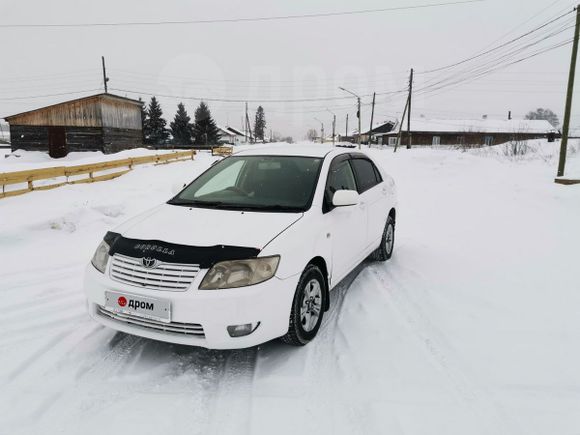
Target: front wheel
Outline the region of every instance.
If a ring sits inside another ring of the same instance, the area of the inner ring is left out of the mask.
[[[320,327],[322,321],[327,294],[326,290],[324,277],[321,271],[317,266],[309,265],[304,271],[298,283],[295,294],[290,314],[288,332],[281,338],[285,343],[296,346],[303,346],[313,339],[316,335]]]
[[[372,255],[372,259],[376,261],[386,261],[390,259],[392,255],[394,247],[395,233],[395,223],[392,217],[389,216],[386,223],[381,240],[379,247],[374,251]]]

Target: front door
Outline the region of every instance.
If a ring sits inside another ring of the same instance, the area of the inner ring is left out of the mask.
[[[357,190],[355,177],[347,155],[343,155],[335,158],[331,164],[326,186],[324,212],[325,226],[329,231],[332,242],[332,282],[336,283],[352,270],[362,259],[363,251],[366,244],[367,233],[366,228],[366,207],[362,204],[343,207],[332,207],[332,197],[337,190]]]
[[[49,155],[54,158],[60,158],[66,156],[68,153],[68,147],[66,141],[66,134],[65,127],[57,126],[48,127],[48,135]]]

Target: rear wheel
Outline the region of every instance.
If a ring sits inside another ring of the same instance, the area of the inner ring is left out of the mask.
[[[300,346],[305,345],[315,337],[320,327],[322,321],[327,294],[326,290],[324,277],[321,271],[317,266],[309,265],[304,271],[298,283],[295,294],[290,314],[288,332],[281,339],[286,343],[291,345]]]
[[[381,240],[379,247],[374,251],[372,255],[372,259],[376,261],[386,261],[390,259],[392,255],[394,249],[395,231],[395,223],[393,218],[389,216],[386,223]]]

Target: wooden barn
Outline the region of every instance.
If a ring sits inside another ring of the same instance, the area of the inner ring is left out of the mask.
[[[47,151],[52,158],[64,157],[71,151],[101,151],[105,153],[111,153],[142,146],[143,140],[141,114],[142,102],[106,93],[72,100],[14,115],[4,118],[9,124],[12,150],[18,149],[40,151]]]

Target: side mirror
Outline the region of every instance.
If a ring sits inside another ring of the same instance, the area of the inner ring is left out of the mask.
[[[188,183],[182,182],[175,182],[172,186],[172,187],[171,191],[173,195],[177,195],[179,193],[186,187]]]
[[[334,193],[332,202],[335,207],[351,206],[359,203],[359,195],[357,191],[351,190],[339,190]]]

